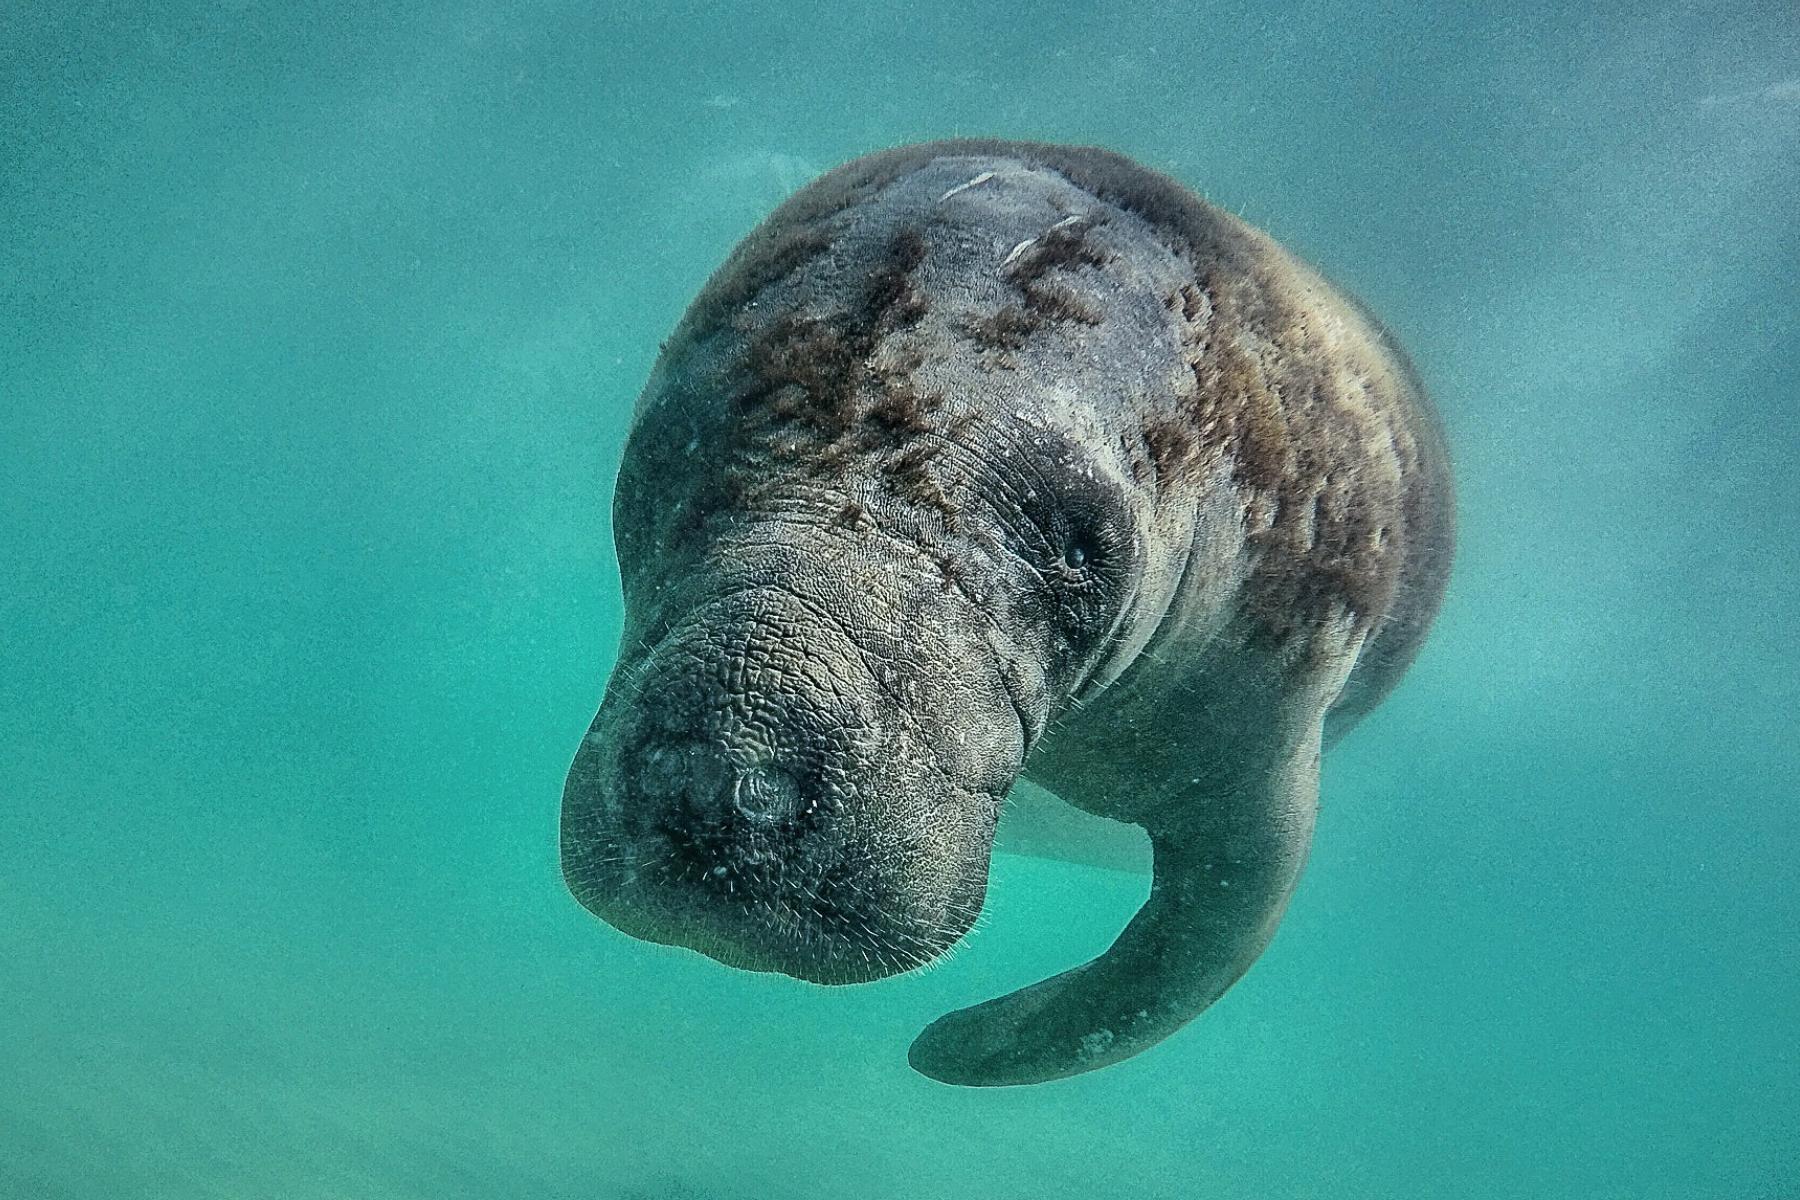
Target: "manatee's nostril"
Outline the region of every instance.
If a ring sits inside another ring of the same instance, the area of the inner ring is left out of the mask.
[[[684,838],[723,839],[728,843],[738,834],[758,831],[764,837],[794,824],[808,808],[808,794],[795,774],[774,763],[747,761],[722,745],[698,740],[676,739],[646,745],[636,757],[634,780],[637,803],[628,806],[645,829],[677,834]]]
[[[672,796],[685,791],[687,774],[684,755],[679,748],[660,746],[648,751],[641,759],[636,774],[636,781],[641,792],[646,795],[661,797]]]
[[[695,813],[708,817],[717,816],[725,804],[725,794],[731,779],[730,766],[718,752],[694,745],[687,755],[688,778],[686,790],[687,803]]]
[[[683,812],[707,822],[715,821],[730,810],[735,773],[722,751],[698,742],[683,741],[658,745],[645,751],[639,761],[636,781],[640,796],[656,810],[664,813]]]
[[[735,807],[748,819],[761,823],[774,823],[790,819],[800,812],[801,793],[797,781],[784,770],[767,765],[749,767],[737,776],[732,797]]]

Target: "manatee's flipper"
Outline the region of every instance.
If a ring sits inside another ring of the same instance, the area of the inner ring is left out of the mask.
[[[1187,807],[1195,817],[1179,826],[1150,830],[1155,857],[1151,897],[1108,951],[1089,963],[1018,991],[944,1016],[928,1027],[912,1045],[908,1058],[915,1070],[946,1083],[977,1086],[1032,1084],[1093,1070],[1129,1058],[1170,1035],[1209,1006],[1244,974],[1271,939],[1307,855],[1317,807],[1318,739],[1316,728],[1297,754],[1250,790],[1270,789],[1261,795],[1230,794]]]

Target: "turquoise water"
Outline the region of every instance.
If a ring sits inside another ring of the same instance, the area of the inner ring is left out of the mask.
[[[1795,579],[1800,563],[1800,17],[1787,4],[1513,8],[1451,18],[1434,6],[956,5],[264,5],[9,4],[0,17],[0,1199],[203,1197],[657,1200],[872,1197],[1784,1197],[1800,1195],[1800,773]],[[1237,988],[1181,1036],[1122,1066],[1040,1088],[960,1091],[909,1072],[905,1046],[933,1016],[1056,972],[1103,949],[1147,890],[1142,876],[1002,854],[983,926],[947,964],[917,976],[830,992],[627,940],[583,913],[561,887],[554,841],[561,779],[606,679],[620,620],[607,505],[632,399],[687,299],[757,217],[817,170],[882,145],[961,132],[1104,143],[1177,175],[1281,238],[1367,298],[1414,353],[1448,420],[1463,502],[1459,569],[1433,640],[1405,686],[1327,761],[1323,815],[1308,873],[1273,948]]]

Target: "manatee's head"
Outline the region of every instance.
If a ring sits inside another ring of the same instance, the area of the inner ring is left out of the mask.
[[[965,933],[981,908],[994,823],[1037,719],[1025,710],[969,604],[873,537],[770,521],[720,543],[709,577],[668,584],[670,610],[630,625],[637,649],[621,659],[567,783],[562,838],[565,875],[582,904],[628,934],[698,949],[731,965],[835,984],[876,978],[927,962]],[[861,587],[833,587],[814,564],[862,577]]]
[[[566,783],[562,832],[564,876],[580,902],[623,932],[690,947],[734,965],[834,984],[873,979],[930,961],[968,930],[981,906],[1000,805],[1046,725],[1142,647],[1178,573],[1144,484],[1157,468],[1133,388],[1186,371],[1165,331],[1177,268],[1139,226],[1051,172],[979,157],[865,160],[804,190],[740,247],[686,315],[641,397],[614,494],[614,523],[627,611],[619,661]]]

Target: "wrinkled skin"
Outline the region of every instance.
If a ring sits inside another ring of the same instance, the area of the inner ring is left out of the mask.
[[[581,901],[619,928],[643,938],[689,945],[733,965],[833,984],[875,979],[928,961],[965,932],[980,909],[994,821],[1024,755],[1025,734],[986,623],[883,535],[819,527],[801,518],[766,517],[715,543],[691,578],[703,588],[665,587],[633,614],[608,696],[572,770],[563,839],[568,879]],[[917,709],[977,714],[979,734],[910,716]]]
[[[695,948],[728,964],[830,984],[872,980],[928,962],[965,934],[980,909],[1002,799],[1022,774],[1085,810],[1144,826],[1156,853],[1152,897],[1112,949],[1091,964],[937,1021],[915,1044],[910,1061],[929,1076],[966,1085],[1040,1082],[1114,1063],[1162,1039],[1206,1007],[1247,969],[1273,934],[1311,841],[1320,751],[1393,687],[1425,635],[1449,570],[1450,481],[1434,419],[1403,357],[1373,321],[1263,236],[1116,155],[1026,144],[961,142],[909,148],[852,163],[802,191],[738,249],[683,319],[640,400],[615,495],[615,528],[628,612],[619,661],[566,783],[562,837],[565,876],[579,902],[627,934]]]

